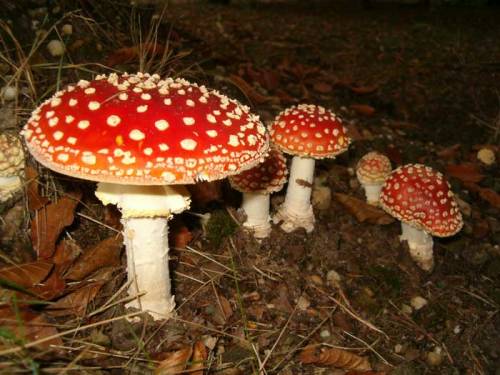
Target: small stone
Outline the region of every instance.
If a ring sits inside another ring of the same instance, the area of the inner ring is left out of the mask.
[[[298,309],[304,311],[308,309],[310,305],[311,304],[309,300],[305,297],[304,296],[300,296],[298,299],[297,304]]]
[[[70,24],[64,24],[61,29],[61,33],[64,35],[71,35],[73,32],[73,26]]]
[[[406,304],[402,304],[401,307],[402,314],[403,313],[407,315],[410,315],[413,311],[412,307]]]
[[[325,339],[330,337],[331,335],[330,331],[326,329],[322,330],[321,329],[320,336],[321,338]]]
[[[329,271],[328,272],[326,276],[327,280],[327,281],[329,284],[334,285],[340,282],[341,280],[341,276],[335,270],[331,270]]]
[[[436,347],[432,352],[428,352],[426,356],[426,360],[429,365],[432,366],[438,366],[442,363],[443,359],[442,351],[440,347]]]
[[[0,95],[4,101],[11,101],[16,99],[18,94],[18,91],[16,87],[12,86],[4,86],[0,91]]]
[[[404,347],[400,344],[396,344],[394,348],[394,352],[398,354],[402,352],[403,348]]]
[[[420,296],[416,296],[411,299],[411,305],[415,310],[419,310],[429,303],[428,302],[425,298],[424,298]]]
[[[461,329],[460,325],[456,325],[453,329],[454,334],[458,334],[460,333],[462,329]]]
[[[215,337],[211,336],[203,336],[202,339],[203,344],[209,349],[212,351],[215,348],[218,341],[219,340]]]
[[[57,40],[52,40],[47,44],[47,48],[50,54],[54,57],[62,56],[64,54],[65,50],[65,46],[61,41]]]
[[[318,275],[315,274],[310,276],[310,280],[316,285],[320,286],[323,285],[323,281],[321,277]]]
[[[490,148],[483,148],[478,151],[477,155],[477,159],[487,166],[489,166],[495,163],[496,159],[495,154]]]

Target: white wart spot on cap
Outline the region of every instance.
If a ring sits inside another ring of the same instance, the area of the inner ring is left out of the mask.
[[[167,151],[169,149],[168,145],[164,143],[160,143],[158,146],[161,151]]]
[[[180,142],[181,147],[186,150],[190,151],[195,149],[197,145],[197,143],[195,140],[191,139],[185,139]]]
[[[90,101],[88,105],[88,108],[93,111],[98,110],[100,107],[100,103],[96,101]]]
[[[210,114],[207,115],[207,120],[211,123],[216,123],[216,119],[214,115]]]
[[[83,130],[89,127],[90,123],[88,120],[82,120],[78,122],[77,126],[78,128]]]
[[[153,149],[149,147],[148,147],[143,150],[144,154],[149,156],[152,155],[153,151]]]
[[[58,160],[62,162],[67,162],[69,159],[69,155],[65,153],[60,153],[59,155],[58,153],[57,160]]]
[[[65,122],[68,123],[68,124],[73,122],[75,118],[73,116],[69,115],[68,114],[65,118]]]
[[[145,134],[139,130],[137,129],[133,129],[129,134],[129,138],[136,141],[140,141],[144,139],[145,139]]]
[[[195,123],[195,119],[191,117],[184,117],[183,120],[184,124],[188,126],[194,125]]]
[[[118,96],[119,99],[123,101],[127,100],[128,98],[128,94],[124,92],[122,94],[121,92]]]
[[[94,94],[96,91],[96,89],[92,87],[89,87],[85,89],[84,92],[86,94]]]
[[[147,93],[142,93],[141,95],[141,99],[144,100],[149,100],[151,99],[151,95]]]
[[[96,164],[96,156],[92,154],[84,154],[81,159],[85,164],[94,165]]]
[[[63,138],[64,134],[62,131],[57,131],[53,133],[53,138],[56,140],[61,140]]]
[[[49,119],[48,123],[50,127],[53,127],[57,125],[59,120],[58,117],[53,117]]]
[[[78,101],[76,99],[72,98],[73,99],[70,99],[68,103],[70,107],[71,106],[72,107],[77,105]]]
[[[206,133],[209,137],[213,138],[217,137],[218,133],[216,130],[210,130],[206,131]]]
[[[162,131],[166,130],[169,126],[169,125],[168,121],[167,121],[163,119],[155,121],[155,126],[158,130]]]
[[[119,116],[115,115],[110,115],[107,119],[107,123],[108,125],[113,127],[118,126],[121,121],[121,118]]]
[[[61,99],[57,97],[55,98],[53,98],[50,103],[51,105],[51,107],[55,107],[61,104]]]
[[[139,106],[138,106],[136,110],[137,110],[138,113],[143,113],[147,111],[148,107],[148,105],[141,105]]]
[[[77,140],[77,138],[73,137],[68,137],[67,139],[67,143],[74,145],[76,144]]]

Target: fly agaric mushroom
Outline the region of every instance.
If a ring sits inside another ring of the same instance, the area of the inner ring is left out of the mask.
[[[372,205],[377,206],[379,202],[380,191],[385,180],[392,170],[390,160],[384,155],[373,150],[362,157],[357,164],[356,169],[356,173],[358,180],[364,188],[367,202]]]
[[[0,202],[4,202],[11,198],[16,192],[21,190],[22,186],[22,182],[20,176],[24,168],[24,154],[21,142],[15,136],[4,133],[0,135]]]
[[[267,133],[259,118],[249,112],[249,108],[218,93],[180,79],[161,80],[159,76],[140,73],[126,74],[119,76],[113,73],[108,76],[100,75],[90,82],[83,80],[60,91],[34,111],[23,131],[29,151],[40,163],[57,172],[75,177],[99,182],[96,195],[104,203],[117,204],[122,213],[131,295],[139,296],[128,305],[151,313],[155,319],[167,318],[175,306],[171,292],[168,268],[168,220],[173,213],[180,212],[189,206],[189,198],[185,188],[165,185],[190,184],[224,178],[250,168],[264,160],[268,146]]]
[[[314,229],[314,215],[311,203],[311,192],[314,174],[315,159],[333,158],[347,150],[351,140],[340,118],[330,111],[320,106],[303,104],[285,110],[276,117],[269,130],[272,142],[284,152],[293,156],[285,201],[273,219],[275,223],[282,221],[281,229],[290,232],[302,226],[309,233]]]
[[[391,215],[401,221],[402,233],[399,240],[408,242],[411,256],[423,270],[430,271],[433,267],[433,241],[432,236],[441,237],[452,236],[459,232],[463,225],[463,220],[453,193],[448,182],[444,179],[442,174],[429,167],[419,164],[408,164],[395,169],[386,180],[382,188],[380,198],[380,206]]]
[[[269,213],[270,199],[270,194],[281,190],[286,181],[287,170],[286,161],[282,153],[277,150],[271,150],[268,156],[264,162],[251,169],[229,178],[230,183],[233,188],[243,193],[242,209],[245,213],[247,218],[243,225],[253,231],[256,238],[264,238],[268,237],[271,230]]]

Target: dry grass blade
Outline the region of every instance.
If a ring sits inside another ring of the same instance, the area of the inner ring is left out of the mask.
[[[345,350],[333,348],[325,349],[320,349],[316,344],[305,348],[300,355],[300,361],[305,364],[313,364],[323,366],[332,366],[349,370],[371,371],[371,366],[367,358],[359,356]]]
[[[46,278],[53,267],[52,263],[42,260],[39,261],[7,267],[0,270],[0,279],[24,288],[29,288],[42,281]]]

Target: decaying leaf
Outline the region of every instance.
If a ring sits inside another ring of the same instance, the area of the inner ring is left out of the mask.
[[[392,223],[395,219],[386,213],[381,209],[369,204],[364,201],[348,195],[340,193],[334,193],[334,197],[347,209],[349,213],[356,217],[357,220],[361,222],[366,222],[379,225],[384,225]]]
[[[297,179],[294,181],[298,184],[297,185],[308,188],[312,188],[313,186],[313,184],[306,180],[302,179]]]
[[[49,201],[48,197],[43,197],[39,194],[38,177],[38,173],[34,167],[27,165],[25,169],[25,173],[26,177],[27,185],[26,191],[27,195],[28,207],[30,211],[38,210],[46,205]]]
[[[479,168],[476,164],[470,163],[464,163],[456,165],[450,164],[446,166],[446,170],[447,174],[460,180],[464,182],[468,182],[477,183],[481,181],[485,176],[481,173]]]
[[[191,361],[191,365],[189,367],[190,374],[195,375],[203,375],[205,366],[204,362],[206,361],[208,356],[206,348],[202,341],[197,341],[193,347],[193,352]]]
[[[360,95],[369,94],[373,93],[374,92],[378,89],[378,85],[360,86],[352,85],[348,85],[349,89],[353,92]]]
[[[95,297],[104,284],[104,281],[97,281],[85,285],[61,298],[51,305],[47,307],[45,311],[52,316],[65,316],[69,315],[84,316],[87,310],[88,305]]]
[[[48,321],[45,315],[40,314],[28,309],[24,309],[17,311],[10,306],[0,307],[0,321],[2,341],[7,343],[7,345],[0,345],[0,348],[4,348],[9,345],[13,344],[17,345],[37,340],[58,334],[58,332],[55,326]],[[53,345],[63,345],[61,337],[57,337],[38,344],[36,348],[43,350],[48,350]]]
[[[305,364],[313,364],[323,366],[332,366],[348,370],[370,371],[371,367],[368,358],[359,356],[353,353],[341,349],[331,348],[325,349],[315,345],[312,345],[305,348],[300,354],[300,361]]]
[[[460,150],[461,146],[462,145],[457,143],[457,144],[452,145],[443,149],[436,153],[441,159],[447,159],[447,160],[455,158],[458,154]]]
[[[349,107],[357,113],[367,117],[372,116],[375,112],[375,108],[369,105],[365,104],[353,104],[349,106]]]
[[[177,249],[185,249],[186,247],[193,238],[192,234],[187,227],[183,225],[178,228],[177,229],[174,235],[174,247]]]
[[[0,279],[24,288],[29,288],[42,281],[46,278],[53,267],[52,263],[40,259],[39,261],[12,266],[0,269]]]
[[[75,210],[82,193],[73,193],[63,197],[55,203],[48,204],[35,212],[35,216],[32,221],[31,231],[33,246],[37,252],[39,259],[47,259],[51,257],[55,250],[55,245],[58,238],[63,229],[73,223]]]
[[[191,357],[193,350],[192,346],[188,346],[186,347],[168,354],[168,356],[164,359],[163,359],[154,372],[155,375],[171,375],[178,374],[182,372],[186,369],[188,361]]]
[[[100,242],[93,247],[83,252],[83,253],[65,275],[65,278],[69,280],[82,280],[87,276],[101,268],[111,266],[116,266],[120,264],[120,254],[123,243],[123,239],[121,235],[114,235]]]
[[[493,190],[488,188],[484,188],[472,182],[464,182],[464,185],[468,190],[479,194],[480,197],[489,203],[494,207],[500,209],[500,194],[499,194]]]
[[[81,248],[77,245],[75,241],[67,239],[63,239],[57,246],[52,258],[57,272],[61,275],[65,274],[67,270],[71,267],[74,262],[82,252]]]
[[[38,298],[49,301],[62,295],[66,287],[66,284],[60,273],[54,269],[48,278],[42,282],[29,289],[29,291],[35,294]]]
[[[145,55],[151,57],[155,57],[163,55],[165,51],[165,47],[157,43],[150,42],[148,43],[144,43],[141,45],[137,45],[130,47],[126,47],[118,49],[108,56],[105,65],[112,67],[119,64],[125,64],[138,59],[140,55]]]
[[[243,79],[236,75],[233,74],[229,76],[229,80],[237,87],[238,87],[245,96],[251,101],[257,104],[262,104],[264,103],[276,101],[277,98],[262,95],[253,87]]]
[[[313,86],[313,90],[317,92],[322,94],[326,94],[330,93],[333,89],[332,85],[329,84],[325,82],[315,82]]]

